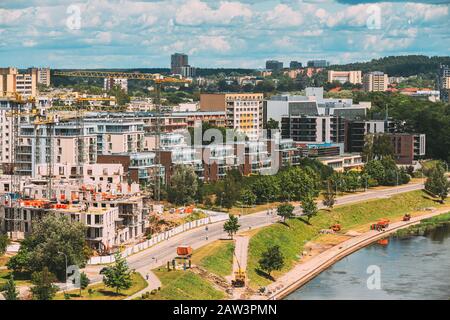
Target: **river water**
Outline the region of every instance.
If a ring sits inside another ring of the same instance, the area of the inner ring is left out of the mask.
[[[445,224],[437,227],[423,236],[414,236],[402,239],[391,237],[387,246],[373,244],[356,252],[341,260],[286,298],[288,300],[331,299],[367,299],[371,300],[384,299],[450,299],[450,224]]]

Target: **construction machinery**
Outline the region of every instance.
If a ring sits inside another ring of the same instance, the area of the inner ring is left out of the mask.
[[[183,245],[177,247],[177,253],[178,257],[183,258],[189,258],[193,255],[192,254],[193,251],[191,246]]]
[[[378,222],[371,225],[370,228],[372,230],[382,231],[388,227],[390,222],[388,219],[382,218],[384,219],[380,219]]]
[[[405,214],[402,219],[402,221],[406,221],[404,222],[409,221],[410,221],[411,217],[411,215],[409,214]]]
[[[339,232],[341,229],[341,225],[339,224],[335,224],[331,226],[330,225],[330,229],[334,231],[335,232]]]
[[[238,270],[234,272],[234,279],[232,279],[232,286],[235,287],[243,287],[245,286],[246,278],[246,274],[245,270],[242,269],[238,259],[235,253],[234,253],[236,261],[238,266]]]
[[[129,80],[143,80],[152,81],[155,85],[155,97],[154,101],[156,121],[156,133],[155,150],[159,150],[160,146],[161,126],[161,89],[164,84],[183,84],[185,85],[191,82],[186,79],[162,75],[162,74],[141,73],[137,72],[132,73],[128,72],[97,71],[90,71],[80,70],[78,71],[54,71],[53,75],[57,76],[91,78],[107,78],[112,79],[117,78],[121,78]],[[156,158],[156,169],[154,187],[154,200],[158,203],[160,202],[161,192],[161,179],[160,160],[158,155]]]

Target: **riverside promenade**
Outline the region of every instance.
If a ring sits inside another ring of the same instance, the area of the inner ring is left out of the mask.
[[[360,249],[401,229],[420,223],[421,220],[449,212],[450,208],[435,210],[429,213],[425,213],[418,216],[412,217],[410,221],[402,221],[391,223],[387,229],[383,232],[375,231],[369,231],[345,241],[317,255],[304,263],[299,263],[292,269],[280,277],[273,283],[266,287],[266,295],[255,295],[250,299],[261,300],[278,300],[282,299],[309,281],[341,259]]]

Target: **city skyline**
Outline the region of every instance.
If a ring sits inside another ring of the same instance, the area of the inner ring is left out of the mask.
[[[267,1],[229,1],[171,0],[164,1],[87,1],[76,3],[69,1],[5,1],[0,9],[0,58],[3,64],[25,68],[33,65],[57,68],[97,68],[170,67],[170,54],[180,51],[189,55],[191,64],[197,67],[221,67],[264,68],[265,60],[276,59],[288,64],[291,59],[305,63],[310,59],[327,59],[333,64],[367,60],[392,55],[420,54],[431,55],[448,55],[449,8],[450,0],[425,0],[380,2],[375,0]]]

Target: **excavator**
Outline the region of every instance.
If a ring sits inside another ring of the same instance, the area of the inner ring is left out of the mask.
[[[242,269],[240,265],[239,261],[235,253],[234,253],[238,266],[238,270],[234,272],[234,278],[232,281],[232,286],[235,287],[244,287],[245,285],[246,279],[246,275],[245,270]]]

